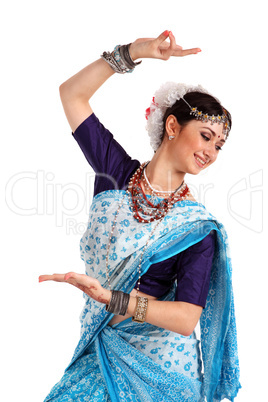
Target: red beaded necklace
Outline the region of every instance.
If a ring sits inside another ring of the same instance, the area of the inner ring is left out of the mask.
[[[134,218],[140,222],[147,223],[157,220],[161,219],[168,213],[175,203],[181,200],[186,199],[189,192],[189,189],[186,183],[183,182],[179,188],[172,192],[168,198],[164,198],[157,204],[153,204],[147,197],[141,185],[144,170],[148,162],[141,165],[134,174],[130,180],[127,192],[130,196],[132,207],[133,214]]]

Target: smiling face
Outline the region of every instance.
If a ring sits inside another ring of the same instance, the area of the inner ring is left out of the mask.
[[[180,126],[174,116],[169,116],[169,121],[167,121],[167,135],[171,135],[169,129],[173,129],[173,136],[175,133],[175,138],[167,143],[166,144],[169,149],[170,163],[172,164],[174,173],[185,172],[183,173],[198,174],[202,170],[206,168],[216,161],[217,157],[225,142],[225,136],[223,133],[223,124],[212,124],[209,122],[205,123],[197,120],[192,120],[184,126]]]

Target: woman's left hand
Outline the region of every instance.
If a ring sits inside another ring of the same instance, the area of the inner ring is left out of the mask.
[[[76,287],[81,290],[93,299],[101,303],[109,304],[111,296],[111,291],[102,287],[100,283],[97,279],[90,277],[84,274],[78,274],[74,272],[70,272],[65,274],[41,275],[39,278],[39,282],[50,281],[50,280],[58,282],[68,283]]]
[[[131,43],[129,50],[132,59],[135,60],[139,58],[151,58],[156,59],[167,60],[171,57],[183,57],[185,56],[199,53],[202,50],[199,48],[183,49],[180,45],[177,45],[175,37],[171,31],[165,31],[156,38],[140,38]],[[166,40],[169,39],[169,42]]]

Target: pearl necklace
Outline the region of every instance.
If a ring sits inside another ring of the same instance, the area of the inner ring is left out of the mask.
[[[165,190],[167,191],[158,190],[154,189],[149,181],[146,173],[146,170],[147,164],[144,168],[143,173],[145,181],[147,185],[150,189],[152,192],[153,193],[157,195],[158,194],[165,194],[169,193],[169,194],[173,192],[171,191]],[[176,192],[180,189],[184,182],[182,182],[182,184],[175,190],[173,191]]]

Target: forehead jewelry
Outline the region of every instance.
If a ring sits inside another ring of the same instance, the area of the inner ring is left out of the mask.
[[[218,116],[212,115],[207,114],[209,113],[204,113],[201,111],[199,111],[196,107],[192,107],[183,97],[181,99],[187,104],[190,109],[190,114],[195,116],[196,120],[199,120],[203,122],[208,122],[210,121],[212,126],[215,123],[222,124],[224,125],[223,132],[226,136],[226,140],[227,139],[229,134],[230,128],[229,120],[226,113],[225,109],[223,109],[224,113],[223,115],[216,115]]]

